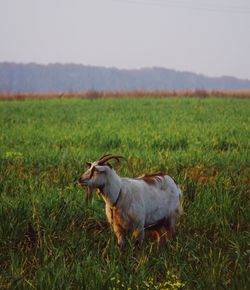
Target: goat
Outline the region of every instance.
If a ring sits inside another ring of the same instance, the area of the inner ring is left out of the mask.
[[[88,201],[92,198],[92,190],[97,188],[106,205],[106,214],[108,221],[112,226],[117,238],[119,248],[122,249],[124,246],[127,233],[134,233],[140,245],[144,242],[144,229],[151,229],[157,233],[158,239],[165,238],[171,238],[175,232],[177,219],[180,209],[180,205],[182,193],[172,178],[164,173],[158,173],[150,175],[145,175],[135,178],[129,178],[119,177],[108,161],[114,159],[118,161],[124,157],[117,155],[112,155],[108,154],[103,156],[98,160],[91,163],[86,163],[89,167],[79,178],[78,183],[82,186],[87,186],[89,189],[87,196]]]

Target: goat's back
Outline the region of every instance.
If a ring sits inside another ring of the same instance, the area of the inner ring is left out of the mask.
[[[152,175],[150,176],[145,176],[134,179],[126,178],[122,179],[123,187],[123,191],[125,192],[126,196],[125,208],[130,206],[130,212],[132,209],[133,214],[137,215],[140,219],[144,219],[145,225],[153,224],[162,219],[169,216],[172,212],[176,212],[180,206],[181,191],[171,177],[167,175]]]

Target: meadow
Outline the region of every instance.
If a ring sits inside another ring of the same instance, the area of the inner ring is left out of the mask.
[[[249,289],[250,221],[249,201],[250,187],[250,99],[226,98],[129,98],[65,99],[6,101],[0,103],[0,289]],[[117,249],[115,236],[106,221],[103,202],[97,194],[91,205],[85,202],[86,191],[73,183],[85,169],[85,162],[94,160],[107,153],[122,154],[127,160],[113,166],[121,176],[135,177],[147,172],[165,171],[177,181],[184,194],[183,213],[180,218],[176,237],[158,250],[156,240],[147,235],[143,248],[138,249],[130,239],[123,256]]]

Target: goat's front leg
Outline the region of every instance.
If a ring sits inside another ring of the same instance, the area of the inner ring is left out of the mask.
[[[144,231],[144,227],[142,226],[143,227],[138,227],[138,228],[134,230],[133,236],[135,237],[137,242],[138,242],[139,246],[142,246],[144,239],[145,234]]]
[[[121,252],[124,248],[125,244],[125,234],[124,230],[119,227],[119,225],[115,224],[114,223],[113,227],[115,234],[117,238],[117,239],[118,246],[120,250]]]
[[[139,234],[138,241],[139,242],[139,246],[142,246],[144,239],[145,233],[144,232],[144,228],[142,228]]]

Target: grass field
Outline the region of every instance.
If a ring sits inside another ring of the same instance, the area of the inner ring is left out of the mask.
[[[241,289],[249,289],[249,231],[250,213],[249,209],[250,157],[250,99],[187,98],[147,99],[63,99],[51,100],[0,101],[0,289]],[[96,159],[106,153],[119,153],[128,159],[115,167],[120,175],[132,177],[161,170],[166,172],[178,182],[184,194],[183,213],[180,219],[176,238],[158,250],[155,242],[148,234],[143,249],[136,248],[130,240],[124,255],[119,255],[115,237],[106,221],[103,201],[96,195],[92,205],[85,204],[85,191],[73,183],[85,169],[85,162]]]

